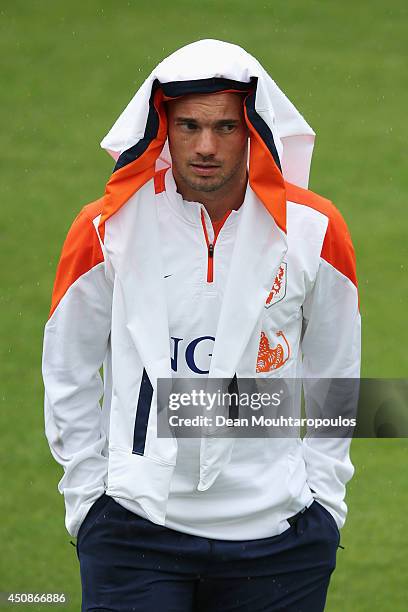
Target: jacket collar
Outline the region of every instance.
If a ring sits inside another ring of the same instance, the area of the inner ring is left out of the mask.
[[[177,187],[171,168],[169,168],[165,175],[165,191],[168,202],[174,213],[190,224],[201,228],[202,224],[201,219],[201,212],[203,209],[208,221],[209,223],[210,221],[209,217],[205,210],[205,207],[200,202],[188,201],[184,200],[181,194],[177,191]],[[245,201],[240,208],[231,212],[228,218],[228,226],[237,223],[241,215],[241,212],[245,203]]]

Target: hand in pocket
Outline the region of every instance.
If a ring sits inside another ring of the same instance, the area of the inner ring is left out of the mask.
[[[112,498],[107,495],[104,492],[101,497],[100,497],[95,501],[86,515],[80,526],[77,536],[77,546],[84,536],[92,527],[96,522]]]

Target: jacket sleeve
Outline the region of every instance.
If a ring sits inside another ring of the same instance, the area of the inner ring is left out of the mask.
[[[99,402],[103,394],[103,383],[99,372],[107,352],[111,323],[111,282],[106,279],[104,258],[100,241],[91,215],[88,206],[83,209],[72,224],[64,243],[55,279],[50,316],[45,326],[42,365],[45,394],[44,408],[45,432],[53,457],[63,468],[64,474],[58,485],[59,492],[64,495],[66,511],[66,527],[69,533],[75,537],[84,518],[95,500],[104,493],[107,470],[106,444],[107,436],[102,427],[101,407]]]
[[[334,206],[329,218],[320,258],[320,262],[315,282],[303,305],[303,315],[304,331],[302,341],[303,362],[302,367],[306,417],[347,415],[347,389],[351,391],[351,400],[355,398],[356,384],[360,376],[360,340],[361,330],[354,250],[348,230],[343,218]],[[306,466],[308,483],[315,497],[333,516],[339,528],[344,525],[347,509],[345,501],[345,485],[353,477],[354,469],[349,456],[351,437],[316,437],[309,430],[303,440],[303,453]],[[335,379],[343,379],[343,393],[327,394],[340,385]]]

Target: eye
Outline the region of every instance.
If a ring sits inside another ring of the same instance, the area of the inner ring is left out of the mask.
[[[180,125],[180,126],[183,131],[191,132],[196,130],[198,125],[192,122],[183,122],[178,124]]]
[[[219,128],[218,128],[221,133],[229,133],[233,131],[235,129],[236,125],[234,124],[226,124],[219,126]]]

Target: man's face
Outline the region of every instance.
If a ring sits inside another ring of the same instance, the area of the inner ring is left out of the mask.
[[[198,192],[213,192],[223,188],[228,189],[234,179],[246,176],[248,132],[244,117],[242,97],[238,94],[230,93],[218,93],[214,94],[190,94],[168,103],[168,128],[169,146],[172,159],[174,175],[179,187],[187,186]]]

